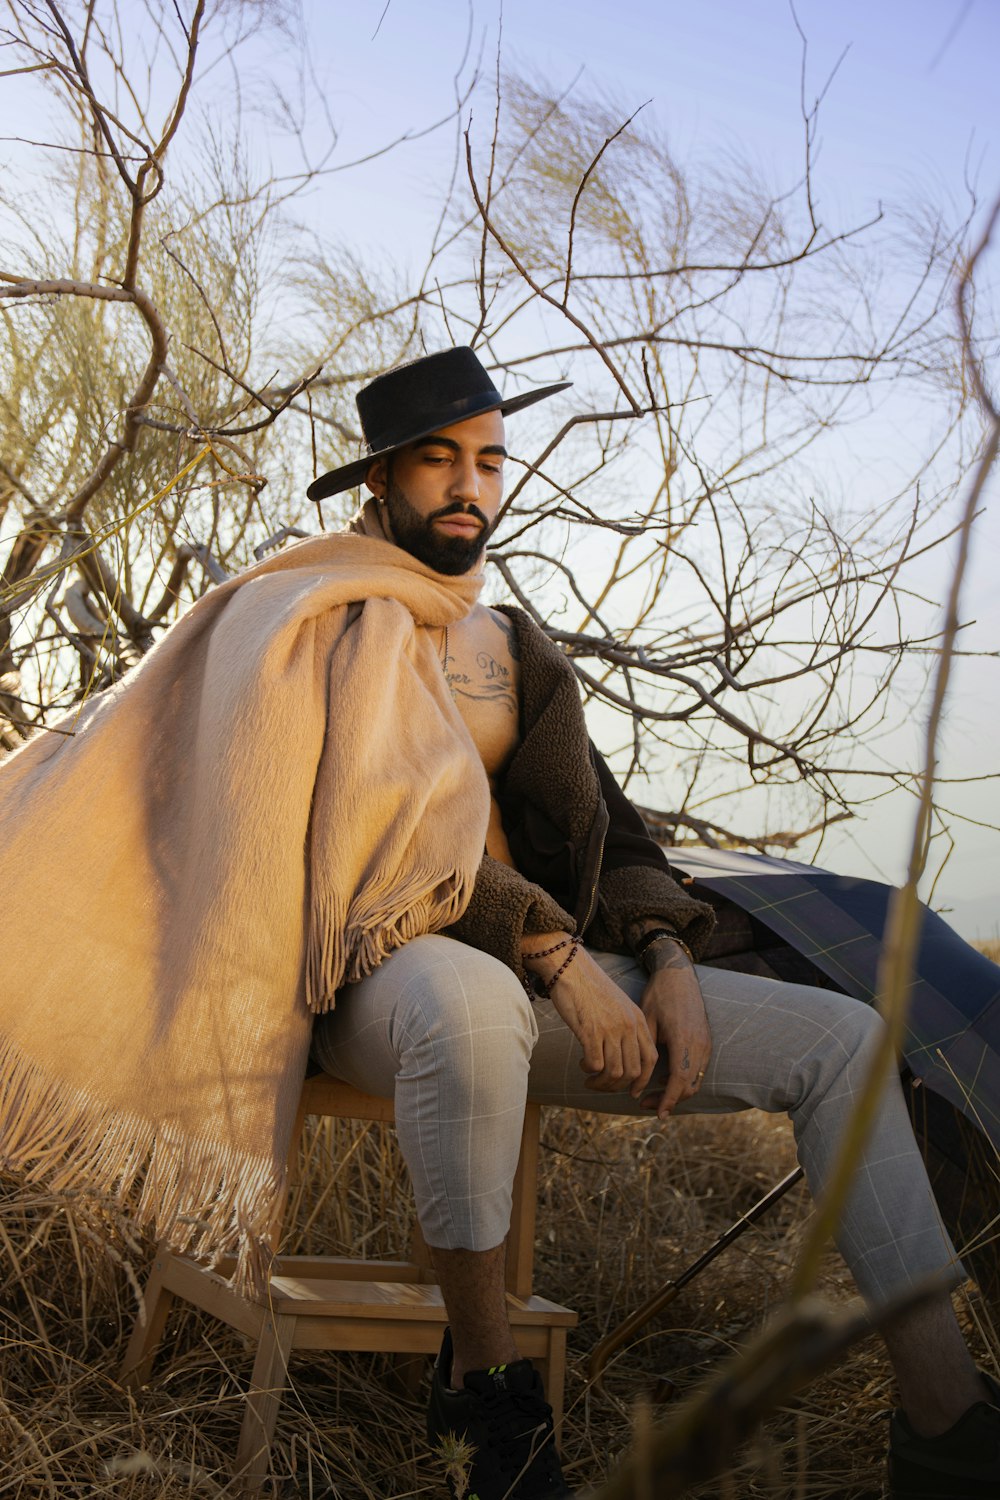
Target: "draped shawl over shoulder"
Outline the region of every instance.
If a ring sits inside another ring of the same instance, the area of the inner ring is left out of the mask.
[[[482,585],[479,575],[444,578],[383,539],[335,534],[301,543],[209,592],[171,629],[122,683],[36,736],[0,766],[0,1162],[57,1190],[81,1186],[131,1200],[139,1219],[176,1247],[239,1255],[238,1278],[260,1285],[262,1240],[281,1200],[287,1151],[315,1011],[331,1007],[338,984],[361,976],[410,937],[454,923],[471,895],[485,839],[489,799],[483,768],[448,691],[430,632],[465,616]]]

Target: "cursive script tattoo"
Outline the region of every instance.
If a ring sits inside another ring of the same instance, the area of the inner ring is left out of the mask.
[[[476,696],[471,690],[472,680],[466,673],[458,671],[451,664],[454,660],[453,655],[449,654],[444,659],[443,663],[446,680],[453,693],[460,692],[469,697]]]
[[[454,658],[449,654],[445,661],[445,677],[453,694],[478,701],[495,702],[504,706],[512,714],[517,714],[517,697],[509,670],[486,651],[479,651],[475,662],[479,670],[477,677],[459,670],[452,665]]]
[[[481,702],[496,703],[516,718],[519,707],[515,671],[486,648],[476,649],[474,665],[463,653],[463,667],[459,666],[455,653],[449,648],[443,662],[445,676],[453,696]],[[512,665],[518,661],[516,636],[512,625],[505,617],[490,611],[489,620],[503,634],[505,646],[509,647]]]
[[[681,1064],[681,1069],[685,1071],[689,1070],[691,1065],[690,1062],[689,1049],[685,1047]]]

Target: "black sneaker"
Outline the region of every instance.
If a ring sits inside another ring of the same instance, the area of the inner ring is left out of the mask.
[[[914,1431],[904,1412],[897,1410],[891,1418],[888,1465],[890,1500],[996,1500],[1000,1493],[1000,1384],[990,1375],[982,1374],[991,1397],[973,1404],[948,1431],[932,1438],[922,1437]]]
[[[441,1351],[434,1368],[427,1421],[427,1436],[433,1450],[444,1460],[452,1500],[574,1500],[566,1484],[554,1443],[552,1411],[545,1399],[541,1378],[529,1359],[523,1359],[485,1371],[467,1372],[462,1391],[451,1390],[452,1345],[450,1331],[446,1330]]]

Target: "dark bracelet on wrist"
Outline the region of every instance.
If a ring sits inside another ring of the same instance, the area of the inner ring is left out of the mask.
[[[691,963],[694,964],[694,956],[688,944],[673,930],[660,927],[647,932],[636,946],[635,953],[636,960],[650,976],[654,971],[647,961],[651,950],[658,941],[668,940],[681,949]]]
[[[677,940],[679,935],[674,928],[664,925],[660,925],[646,931],[633,945],[633,952],[636,959],[641,962],[646,950],[658,939],[666,937]]]

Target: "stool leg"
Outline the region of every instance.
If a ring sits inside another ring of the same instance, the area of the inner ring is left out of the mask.
[[[561,1442],[561,1429],[563,1416],[566,1361],[567,1333],[565,1328],[551,1328],[549,1334],[549,1350],[545,1374],[547,1399],[552,1407],[556,1443]]]
[[[242,1481],[242,1494],[248,1496],[256,1494],[264,1483],[269,1469],[271,1444],[287,1378],[288,1357],[292,1346],[296,1319],[292,1316],[278,1316],[268,1315],[262,1325],[236,1457],[236,1472]]]
[[[163,1284],[163,1260],[158,1257],[149,1275],[144,1292],[143,1311],[137,1318],[119,1374],[119,1380],[134,1390],[148,1380],[174,1296]]]
[[[517,1297],[526,1298],[532,1295],[533,1264],[537,1198],[537,1184],[541,1106],[530,1101],[526,1106],[519,1159],[513,1186],[511,1220],[506,1249],[506,1289]]]

